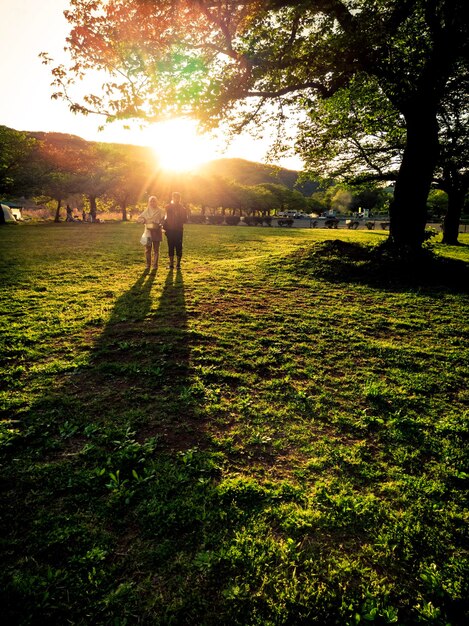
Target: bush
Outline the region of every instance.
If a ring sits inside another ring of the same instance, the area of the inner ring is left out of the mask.
[[[225,221],[227,225],[238,225],[240,221],[241,218],[238,216],[234,215],[230,215],[225,217]]]
[[[293,224],[294,220],[291,218],[286,218],[284,219],[278,219],[278,226],[281,227],[286,226],[291,227]]]
[[[249,226],[262,226],[262,225],[266,218],[259,216],[246,216],[243,218],[245,223]]]
[[[220,225],[222,224],[224,220],[224,216],[220,215],[211,215],[206,219],[208,219],[208,223],[212,225]]]
[[[206,222],[206,216],[199,214],[194,214],[196,215],[191,215],[189,219],[189,223],[200,224],[205,224]]]
[[[272,217],[268,216],[263,218],[263,222],[264,222],[266,226],[271,226],[272,224]]]

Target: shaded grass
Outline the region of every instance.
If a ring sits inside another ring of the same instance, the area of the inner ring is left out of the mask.
[[[138,226],[64,224],[1,229],[3,296],[1,417],[2,493],[1,497],[2,601],[7,621],[17,624],[268,624],[464,624],[467,616],[466,473],[468,341],[467,300],[452,272],[445,282],[445,271],[410,282],[355,244],[383,241],[382,233],[340,231],[342,242],[328,242],[329,231],[189,226],[183,273],[144,274]],[[458,261],[468,263],[461,248]]]
[[[426,288],[448,289],[469,293],[469,267],[462,254],[457,258],[435,254],[433,249],[424,249],[416,254],[398,253],[389,249],[386,243],[378,245],[364,244],[336,239],[313,244],[312,246],[293,252],[291,265],[298,272],[314,271],[316,276],[334,282],[360,282],[378,288],[395,286],[397,289]],[[450,254],[454,251],[450,249]]]

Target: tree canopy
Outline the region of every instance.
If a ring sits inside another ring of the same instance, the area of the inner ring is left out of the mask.
[[[36,158],[36,150],[38,142],[26,133],[15,130],[4,126],[0,126],[0,194],[13,196],[17,195],[24,196],[35,191],[37,183],[39,165]]]
[[[251,0],[233,2],[227,0],[72,0],[70,10],[65,13],[72,29],[66,43],[72,57],[72,67],[54,67],[56,97],[68,98],[72,110],[81,112],[100,111],[108,120],[132,118],[155,120],[174,115],[194,114],[209,125],[227,120],[235,131],[249,123],[262,124],[268,119],[284,130],[288,120],[313,107],[317,100],[330,97],[361,75],[374,79],[405,122],[406,142],[399,169],[391,211],[390,240],[400,246],[419,247],[424,236],[426,198],[438,156],[437,108],[457,64],[468,56],[467,19],[463,0]],[[99,93],[91,93],[79,102],[73,95],[73,83],[91,71],[105,72],[108,78]]]
[[[406,143],[405,119],[385,96],[376,82],[360,77],[328,99],[320,101],[308,113],[307,118],[300,126],[298,148],[309,174],[316,177],[324,176],[356,185],[369,182],[394,181],[398,178],[399,168]],[[457,244],[460,218],[469,186],[468,154],[469,148],[469,99],[467,66],[461,65],[447,85],[437,111],[439,154],[431,185],[445,191],[449,198],[448,210],[444,222],[443,240],[447,243]]]

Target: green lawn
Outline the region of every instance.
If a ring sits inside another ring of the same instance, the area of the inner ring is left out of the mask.
[[[359,243],[372,245],[384,241],[386,233],[188,225],[182,272],[145,273],[139,226],[135,224],[41,224],[0,227],[1,333],[0,423],[1,499],[0,610],[4,624],[198,626],[241,626],[395,624],[463,625],[468,622],[467,466],[469,344],[467,274],[469,235],[461,235],[462,247],[435,246],[435,252],[449,260],[438,275],[432,268],[420,283],[410,267],[397,275],[370,264]]]

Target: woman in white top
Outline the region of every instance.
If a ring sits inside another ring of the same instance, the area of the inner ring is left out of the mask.
[[[147,270],[151,268],[156,271],[158,265],[159,251],[160,243],[162,240],[162,228],[161,224],[164,216],[164,211],[157,206],[157,198],[154,196],[150,196],[147,207],[143,213],[138,217],[137,221],[145,224],[146,231],[148,239],[145,248],[145,257]],[[151,263],[152,257],[152,248],[153,250],[153,263]]]

